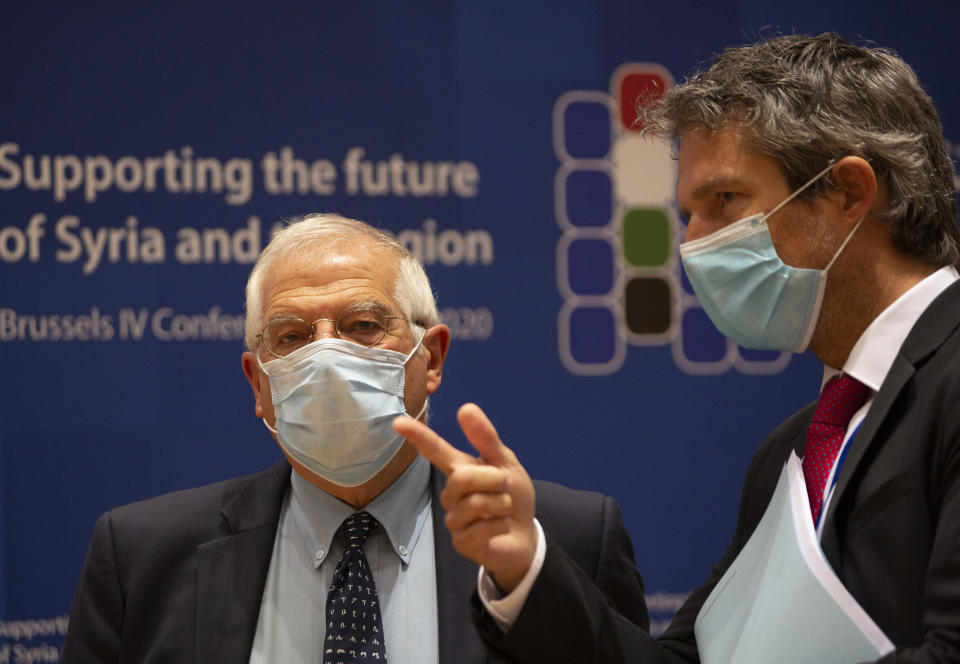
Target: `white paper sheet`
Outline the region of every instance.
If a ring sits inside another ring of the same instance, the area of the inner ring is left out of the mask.
[[[696,620],[695,631],[701,663],[706,664],[850,664],[873,661],[893,650],[894,646],[844,587],[822,554],[809,511],[806,489],[799,458],[793,453],[785,466],[769,506],[750,539],[708,597]]]

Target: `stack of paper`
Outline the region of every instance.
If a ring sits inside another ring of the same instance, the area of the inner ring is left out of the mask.
[[[844,587],[823,556],[813,528],[800,461],[794,452],[785,466],[770,504],[752,536],[707,599],[696,620],[695,633],[702,664],[814,664],[848,664],[875,660],[893,650],[894,646]]]

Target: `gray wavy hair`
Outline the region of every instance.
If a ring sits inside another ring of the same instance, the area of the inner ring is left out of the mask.
[[[793,35],[776,37],[750,46],[728,48],[717,56],[709,70],[697,73],[639,110],[645,131],[678,139],[688,129],[704,128],[713,131],[732,125],[746,127],[745,138],[749,147],[776,160],[790,188],[796,190],[833,160],[852,154],[868,160],[888,194],[888,208],[878,215],[890,226],[895,244],[902,251],[935,266],[960,263],[960,235],[953,165],[943,135],[938,113],[911,68],[893,50],[852,45],[831,32],[817,36]],[[829,178],[823,178],[800,195],[809,200],[835,185]]]
[[[293,253],[306,252],[317,252],[351,242],[360,236],[369,238],[396,258],[398,268],[397,279],[394,285],[394,297],[405,318],[414,324],[428,328],[441,322],[434,294],[421,262],[389,233],[375,228],[364,222],[332,214],[308,214],[289,220],[288,224],[273,236],[253,267],[246,286],[245,344],[250,351],[255,350],[257,343],[256,335],[263,328],[263,282],[272,265]]]

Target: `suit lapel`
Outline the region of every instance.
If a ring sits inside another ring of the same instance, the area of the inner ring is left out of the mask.
[[[197,554],[197,625],[196,662],[248,662],[259,615],[259,609],[275,538],[280,509],[289,484],[290,467],[285,463],[279,463],[244,486],[240,491],[226,498],[221,510],[229,535],[201,544]]]
[[[903,389],[916,373],[916,368],[939,348],[960,322],[960,281],[945,290],[924,312],[909,333],[882,384],[864,420],[852,441],[837,478],[837,484],[825,516],[821,545],[824,553],[835,570],[839,569],[841,554],[835,519],[836,510],[871,446],[877,444],[877,434]]]
[[[248,662],[259,615],[260,605],[276,534],[280,509],[288,488],[290,469],[286,463],[280,463],[256,478],[224,502],[221,512],[227,525],[227,535],[201,545],[198,549],[196,662]],[[484,664],[487,660],[486,653],[473,625],[469,600],[476,586],[477,565],[457,553],[453,548],[450,536],[443,523],[444,513],[438,496],[446,482],[441,473],[434,467],[431,474],[432,512],[434,532],[440,664]]]
[[[835,489],[826,513],[821,540],[821,546],[825,555],[835,570],[838,570],[841,559],[838,534],[834,517],[837,507],[868,450],[876,439],[876,434],[904,386],[915,373],[914,367],[899,355],[895,360],[859,429],[852,440],[838,475]]]
[[[485,650],[473,625],[469,600],[476,586],[478,568],[476,564],[458,554],[453,547],[450,535],[443,523],[444,513],[438,496],[445,485],[445,477],[434,467],[431,478],[432,503],[431,507],[434,531],[439,645],[439,664],[484,664],[487,660]]]

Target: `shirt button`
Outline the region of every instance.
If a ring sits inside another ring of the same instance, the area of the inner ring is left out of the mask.
[[[407,553],[407,547],[401,544],[398,548],[399,553],[404,557]]]
[[[325,554],[324,550],[321,548],[316,552],[315,557],[315,561],[320,562],[324,558]]]

